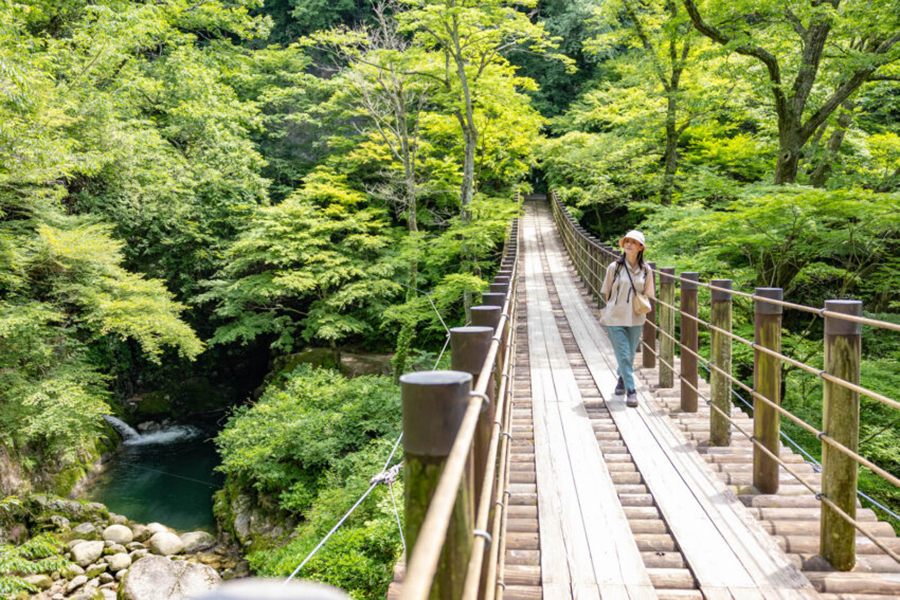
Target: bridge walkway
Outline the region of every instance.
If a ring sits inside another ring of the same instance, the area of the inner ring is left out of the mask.
[[[866,568],[884,572],[866,578],[868,589],[859,584],[860,573],[831,573],[811,553],[812,528],[818,523],[813,496],[789,495],[792,485],[780,496],[771,497],[749,494],[748,447],[739,441],[727,449],[708,449],[701,455],[704,414],[680,414],[671,390],[655,390],[653,371],[641,371],[638,409],[626,409],[623,398],[611,395],[615,382],[615,360],[608,339],[597,321],[596,306],[579,288],[545,202],[528,202],[522,233],[523,246],[513,417],[514,431],[504,597],[509,598],[640,598],[732,600],[782,598],[877,599],[890,597],[900,589],[888,565],[873,554]],[[783,520],[772,517],[784,507],[793,515]],[[781,454],[792,462],[803,462],[786,450]],[[855,592],[883,594],[858,597]],[[817,574],[810,578],[801,569]]]

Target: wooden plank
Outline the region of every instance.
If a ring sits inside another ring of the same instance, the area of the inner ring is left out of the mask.
[[[560,521],[560,500],[557,487],[551,484],[552,478],[551,450],[547,433],[545,403],[544,378],[548,365],[542,367],[541,363],[546,359],[538,333],[542,328],[540,312],[531,292],[526,292],[529,357],[534,425],[535,458],[536,476],[538,484],[538,516],[541,546],[541,579],[544,596],[546,600],[571,599],[570,574],[563,537],[563,530]],[[533,225],[533,217],[526,216],[523,237],[526,290],[533,290],[544,283],[537,281],[534,250],[536,231]]]
[[[569,363],[560,357],[562,341],[553,316],[549,295],[546,289],[537,246],[536,229],[534,238],[526,237],[526,272],[535,284],[528,296],[529,302],[529,343],[532,377],[540,382],[540,386],[534,386],[535,434],[542,426],[547,435],[546,455],[549,459],[541,462],[550,468],[545,470],[546,477],[542,482],[539,468],[537,478],[542,487],[551,486],[554,507],[565,554],[573,597],[596,598],[598,594],[585,528],[578,510],[577,488],[560,416],[560,398],[568,397],[568,379],[564,377]],[[552,580],[552,574],[547,574],[544,580]]]
[[[732,589],[742,597],[760,597],[757,591],[761,585],[768,589],[767,598],[812,598],[816,592],[779,550],[772,558],[774,541],[764,534],[749,514],[739,509],[737,500],[716,479],[696,452],[684,453],[685,441],[667,419],[661,419],[649,409],[646,395],[638,411],[626,409],[620,399],[613,399],[607,403],[638,466],[650,488],[666,492],[657,495],[657,501],[704,590],[716,595],[723,589]],[[564,311],[587,363],[599,386],[605,389],[615,382],[615,358],[601,328],[590,316],[590,311],[568,275],[558,245],[545,242],[545,250]]]
[[[596,579],[600,586],[603,598],[629,597],[652,598],[656,596],[616,492],[615,485],[596,442],[590,418],[585,409],[577,383],[553,318],[553,332],[545,331],[545,338],[550,346],[552,371],[560,401],[557,407],[565,435],[565,441],[577,491],[577,496],[584,526],[587,533]],[[631,587],[635,588],[633,595],[627,589]]]
[[[537,245],[537,228],[533,221],[526,218],[525,241],[525,270],[528,289],[528,333],[535,425],[534,429],[542,548],[542,577],[546,597],[564,593],[564,580],[551,574],[563,571],[571,584],[570,597],[609,600],[649,600],[657,598],[616,496],[614,485],[597,446],[588,415],[584,409],[576,378],[569,363],[561,334],[556,325],[548,292],[546,288]],[[560,542],[547,536],[559,536],[565,554],[559,551]],[[563,556],[566,564],[561,567],[558,558]],[[635,560],[622,561],[632,553]],[[555,562],[550,555],[557,554]]]

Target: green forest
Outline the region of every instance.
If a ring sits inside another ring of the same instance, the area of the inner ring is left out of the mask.
[[[864,315],[900,324],[900,13],[894,0],[333,0],[0,0],[0,498],[0,528],[16,516],[18,497],[37,491],[65,495],[117,440],[103,415],[134,421],[228,408],[228,421],[216,440],[227,484],[216,494],[216,517],[230,532],[241,503],[280,525],[280,535],[250,535],[241,541],[254,575],[286,577],[369,485],[400,435],[399,373],[446,364],[444,324],[458,326],[497,268],[510,219],[517,215],[515,193],[556,193],[587,229],[610,243],[635,226],[648,236],[647,259],[708,278],[732,278],[736,290],[782,286],[786,299],[814,307],[837,297],[863,300]],[[383,597],[402,547],[391,497],[403,497],[402,482],[377,490],[300,575],[338,585],[356,598]],[[863,397],[860,453],[900,476],[900,418],[886,406]],[[894,398],[900,388],[900,338],[865,326],[862,386]],[[808,314],[785,311],[784,352],[821,368],[823,323]],[[784,405],[817,427],[821,424],[822,382],[808,373],[784,366]],[[348,377],[339,371],[341,353],[390,355],[389,374]],[[860,487],[898,512],[900,492],[862,470]],[[752,305],[735,302],[735,332],[752,338]],[[752,350],[735,347],[736,372],[752,383]],[[785,429],[815,455],[820,447],[813,436],[785,423]],[[0,595],[18,589],[0,563]]]

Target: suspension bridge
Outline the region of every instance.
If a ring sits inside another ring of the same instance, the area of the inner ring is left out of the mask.
[[[659,290],[636,362],[638,408],[629,408],[613,391],[617,377],[614,353],[600,321],[599,286],[613,253],[579,227],[555,198],[523,202],[523,216],[514,222],[498,276],[480,306],[472,309],[472,325],[451,330],[452,371],[403,376],[407,562],[399,566],[387,597],[407,599],[680,599],[735,600],[766,599],[883,600],[900,597],[900,543],[891,525],[857,501],[857,472],[861,464],[897,487],[898,478],[858,454],[859,400],[862,395],[897,409],[900,403],[859,386],[861,325],[898,329],[896,325],[865,319],[857,301],[828,301],[823,309],[785,302],[779,289],[759,288],[752,293],[733,290],[728,279],[701,283],[696,275],[652,266]],[[781,317],[783,310],[807,310],[825,319],[825,369],[815,369],[781,353]],[[781,408],[781,365],[788,363],[816,374],[824,385],[825,409],[820,430]],[[793,420],[822,440],[822,465],[795,452],[780,439],[780,420]],[[747,341],[732,332],[731,302],[742,295],[754,303],[756,338]],[[750,344],[755,357],[753,387],[741,382],[731,372],[733,344]],[[709,322],[698,317],[698,289],[711,288]],[[698,347],[698,328],[711,331],[708,361]],[[710,371],[709,382],[698,376],[698,365]],[[754,410],[741,410],[741,400]]]

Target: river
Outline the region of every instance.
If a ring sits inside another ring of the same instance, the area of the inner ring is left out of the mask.
[[[215,533],[215,523],[212,512],[212,494],[223,485],[224,477],[214,469],[220,462],[212,439],[218,430],[208,425],[178,425],[157,431],[141,434],[125,432],[123,443],[104,471],[89,487],[82,496],[86,499],[103,503],[112,511],[142,523],[159,522],[180,531],[203,530]]]

